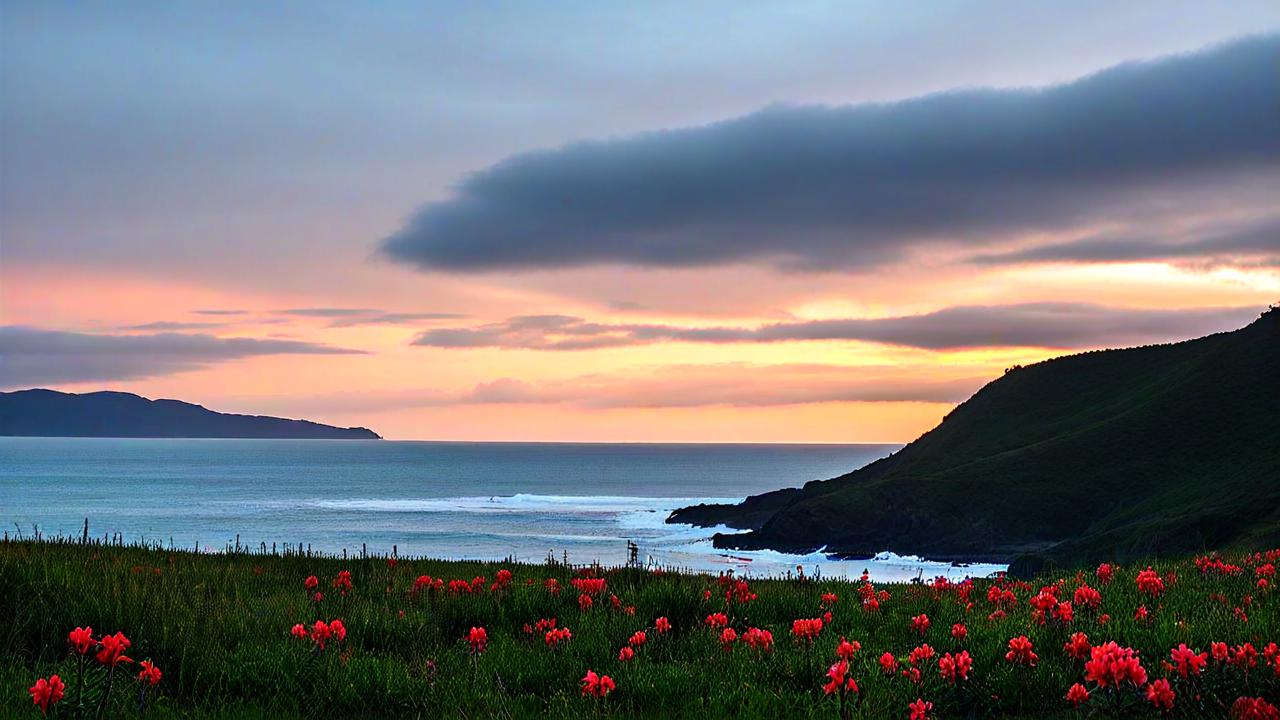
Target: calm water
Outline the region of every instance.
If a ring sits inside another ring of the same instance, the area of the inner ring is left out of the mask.
[[[800,563],[821,565],[823,574],[859,574],[866,567],[882,580],[916,575],[922,563],[890,556],[875,562],[836,563],[819,555],[800,557],[767,552],[727,553],[713,549],[708,539],[713,531],[663,523],[671,509],[692,503],[737,501],[750,494],[834,476],[886,455],[897,445],[676,445],[465,443],[346,441],[0,438],[0,522],[29,534],[34,523],[46,534],[79,534],[87,516],[92,534],[123,533],[127,540],[147,539],[218,550],[239,535],[243,543],[310,543],[314,549],[357,552],[364,542],[371,552],[388,553],[395,544],[400,553],[448,558],[537,560],[567,552],[572,562],[623,563],[627,538],[640,544],[640,558],[712,571],[730,567],[754,574],[774,574]],[[952,576],[990,573],[992,566],[950,570]],[[946,566],[927,564],[926,576],[947,570]]]

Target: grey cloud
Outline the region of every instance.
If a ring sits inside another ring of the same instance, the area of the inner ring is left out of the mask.
[[[320,307],[316,308],[301,308],[278,310],[278,314],[301,317],[337,318],[375,314],[377,310],[365,308],[339,308]]]
[[[366,393],[267,401],[246,397],[241,403],[265,411],[301,413],[365,413],[412,408],[481,405],[562,405],[594,409],[683,408],[712,406],[761,407],[838,402],[913,402],[954,403],[965,399],[990,379],[976,376],[946,379],[922,379],[917,369],[810,364],[761,365],[730,363],[726,364],[662,366],[631,375],[585,375],[557,381],[529,382],[507,377],[480,383],[467,390],[411,389],[387,393]]]
[[[1189,259],[1200,260],[1255,258],[1266,264],[1280,264],[1280,218],[1272,218],[1241,227],[1200,233],[1189,239],[1169,239],[1147,235],[1130,236],[1095,236],[1071,242],[1058,243],[999,253],[980,254],[970,259],[978,264],[1009,264],[1047,262],[1096,262],[1151,261]]]
[[[442,312],[389,312],[368,308],[298,308],[275,311],[279,314],[295,317],[323,318],[330,319],[329,327],[348,327],[378,324],[410,324],[423,321],[458,319],[466,317],[465,314]]]
[[[126,380],[165,375],[203,368],[216,363],[255,356],[290,354],[317,355],[362,354],[362,351],[297,341],[244,338],[221,338],[203,334],[166,333],[146,335],[108,335],[49,330],[23,326],[2,326],[0,330],[0,385],[12,387],[75,382]]]
[[[864,341],[937,350],[988,347],[1029,346],[1068,349],[1167,342],[1235,328],[1253,319],[1258,307],[1199,308],[1178,310],[1117,308],[1084,303],[1025,303],[989,306],[957,306],[915,316],[819,320],[773,323],[752,328],[727,326],[687,327],[653,324],[600,324],[569,316],[520,316],[498,323],[423,331],[414,341],[415,345],[446,348],[488,347],[562,351],[640,345],[662,342],[730,343],[756,343],[845,340]]]
[[[169,331],[192,330],[207,329],[219,327],[223,327],[226,323],[210,322],[157,321],[143,324],[124,326],[120,327],[121,330],[146,331]]]
[[[910,250],[951,245],[977,247],[1028,232],[1060,232],[1105,221],[1130,222],[1167,210],[1174,192],[1187,208],[1229,179],[1275,188],[1280,157],[1280,86],[1275,71],[1280,35],[1244,39],[1198,53],[1118,66],[1067,84],[1035,90],[966,90],[877,105],[774,107],[724,122],[514,156],[461,180],[452,199],[427,205],[381,246],[387,257],[425,269],[468,271],[556,268],[606,263],[675,267],[751,262],[803,269],[868,266],[900,259]]]
[[[198,309],[192,311],[193,313],[203,315],[225,316],[230,315],[243,315],[248,314],[248,310],[236,309]]]
[[[363,325],[393,324],[410,324],[424,321],[443,320],[453,320],[465,318],[466,314],[441,312],[421,312],[417,313],[397,312],[388,312],[362,316],[353,316],[337,318],[330,323],[330,327],[347,327]]]

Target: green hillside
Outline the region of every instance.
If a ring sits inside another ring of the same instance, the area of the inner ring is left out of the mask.
[[[741,506],[704,506],[677,511],[671,521],[752,528],[747,534],[716,536],[724,547],[808,550],[861,554],[886,550],[942,557],[1015,559],[1019,569],[1032,569],[1046,562],[1089,562],[1280,539],[1280,309],[1272,309],[1243,329],[1170,345],[1090,352],[1012,369],[954,410],[941,424],[890,457],[843,476],[806,485],[802,490],[757,496]]]

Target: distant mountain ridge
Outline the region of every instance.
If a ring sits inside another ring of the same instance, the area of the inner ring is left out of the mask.
[[[309,421],[260,416],[219,413],[195,404],[169,399],[152,400],[130,393],[105,391],[81,394],[65,393],[43,388],[0,393],[0,436],[161,438],[352,439],[382,439],[379,435],[364,427],[341,428]]]
[[[751,497],[739,505],[702,505],[676,510],[667,521],[709,526],[723,524],[750,532],[715,536],[717,547],[805,552],[825,548],[828,552],[853,556],[888,550],[945,559],[1013,561],[1015,570],[1030,572],[1046,563],[1074,564],[1256,543],[1280,544],[1280,307],[1273,307],[1246,328],[1179,343],[1082,353],[1011,369],[949,413],[942,423],[892,455],[841,477]]]

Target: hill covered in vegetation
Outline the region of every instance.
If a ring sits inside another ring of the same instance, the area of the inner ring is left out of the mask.
[[[719,547],[867,554],[887,549],[936,557],[1014,561],[1014,570],[1033,570],[1048,561],[1065,565],[1280,540],[1280,308],[1273,308],[1244,329],[1174,344],[1089,352],[1010,369],[948,415],[941,424],[891,456],[840,477],[750,498],[740,505],[697,506],[676,511],[668,521],[706,525],[724,524],[750,532],[716,535]]]
[[[66,393],[43,389],[0,393],[0,436],[173,438],[362,439],[380,439],[379,435],[365,428],[341,428],[308,421],[262,416],[217,413],[201,406],[176,400],[152,400],[129,393],[107,391],[81,394]]]

